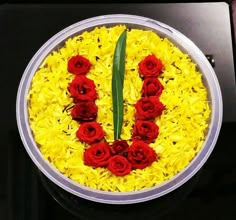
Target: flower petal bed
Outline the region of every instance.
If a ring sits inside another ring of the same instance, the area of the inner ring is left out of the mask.
[[[123,89],[123,99],[124,107],[123,124],[120,139],[128,143],[130,151],[127,159],[119,154],[109,157],[112,152],[127,149],[126,145],[118,144],[114,138],[112,102],[112,68],[114,52],[117,40],[123,31],[127,29],[123,24],[108,28],[99,27],[68,39],[62,47],[48,55],[33,77],[28,97],[29,122],[36,142],[43,156],[47,160],[64,175],[80,184],[103,191],[122,192],[135,191],[155,186],[168,180],[185,168],[197,154],[203,145],[209,122],[210,110],[207,91],[202,80],[202,75],[188,55],[184,53],[166,38],[162,38],[150,30],[131,29],[127,30],[125,69]],[[142,137],[153,152],[148,159],[152,162],[145,165],[137,163],[134,170],[128,161],[136,158],[131,156],[140,144],[140,139],[133,143],[132,139]],[[153,56],[157,57],[162,63],[164,67],[161,73],[155,79],[143,78],[139,70],[143,68],[146,57],[154,60]],[[137,106],[138,102],[146,103],[147,94],[158,96],[158,105],[162,105],[162,112],[149,119],[150,114],[144,117]],[[86,77],[78,75],[74,82],[75,77],[68,68],[68,62],[74,63],[77,56],[81,56],[86,64],[82,70],[86,72]],[[91,157],[95,148],[104,153],[109,163],[108,167],[101,161],[102,166],[97,167]],[[88,91],[89,100],[79,105],[74,103],[74,97],[84,98],[82,93],[77,94],[77,86]],[[94,138],[87,140],[86,132],[99,128],[99,132]],[[103,140],[101,144],[95,143],[95,147],[91,151],[90,141],[94,142]],[[86,124],[78,123],[83,112],[82,118],[88,120]],[[111,172],[118,168],[119,175],[115,175]],[[141,118],[142,122],[134,123]]]

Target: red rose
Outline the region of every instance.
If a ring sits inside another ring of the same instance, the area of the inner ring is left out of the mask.
[[[142,95],[145,96],[157,96],[159,97],[161,95],[162,91],[164,88],[160,81],[156,78],[146,78],[143,83],[142,91]]]
[[[116,155],[114,156],[109,159],[107,168],[114,174],[118,176],[123,176],[129,174],[131,170],[131,165],[128,160],[124,157],[119,155]]]
[[[76,136],[82,141],[87,142],[85,143],[90,144],[101,141],[105,135],[105,131],[104,133],[102,126],[99,123],[95,122],[84,122],[86,123],[82,123],[76,133]]]
[[[150,121],[145,121],[139,120],[135,123],[132,137],[134,139],[141,140],[147,143],[151,143],[153,140],[157,138],[159,132],[159,128],[154,122]]]
[[[73,97],[75,102],[80,101],[78,100],[85,101],[89,100],[91,101],[95,101],[97,97],[97,94],[95,89],[95,85],[93,81],[94,80],[89,79],[83,75],[78,75],[80,76],[76,76],[72,82],[70,83],[68,88],[72,97]]]
[[[144,97],[138,100],[136,104],[135,105],[136,111],[135,116],[136,120],[147,120],[152,119],[162,114],[162,112],[165,108],[164,106],[156,96],[151,96],[149,97]]]
[[[154,56],[156,55],[150,55],[146,57],[139,63],[139,73],[145,77],[156,77],[161,74],[162,70],[163,72],[164,67],[162,63],[159,59]]]
[[[132,168],[137,169],[142,169],[148,166],[153,162],[157,160],[157,155],[155,151],[147,144],[142,141],[135,141],[137,142],[133,142],[133,144],[129,147],[128,152],[128,159],[130,162],[132,166]]]
[[[108,163],[108,161],[111,155],[110,152],[110,148],[108,144],[106,143],[98,143],[91,145],[86,151],[85,149],[84,156],[84,163],[87,165],[95,167],[105,167]]]
[[[123,140],[115,140],[112,145],[111,149],[111,153],[115,155],[116,154],[122,155],[126,152],[128,147],[129,147],[127,141]]]
[[[76,104],[73,108],[71,112],[71,115],[74,120],[83,121],[94,121],[97,116],[97,114],[98,108],[94,102],[90,101],[83,101],[85,102],[80,102],[76,103]]]
[[[74,56],[69,59],[67,68],[69,72],[70,72],[77,75],[82,75],[88,73],[91,67],[91,64],[89,60],[82,56],[78,55],[76,56]]]

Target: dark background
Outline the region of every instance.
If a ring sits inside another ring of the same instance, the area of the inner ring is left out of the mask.
[[[235,141],[236,121],[233,116],[236,110],[234,94],[227,96],[228,103],[227,112],[232,112],[232,117],[223,123],[220,135],[216,146],[211,156],[198,174],[190,181],[171,195],[156,202],[145,203],[135,206],[108,206],[81,200],[74,201],[72,197],[62,192],[45,179],[41,177],[26,153],[18,134],[15,119],[15,101],[17,88],[24,69],[33,55],[45,41],[63,28],[71,24],[71,20],[64,18],[56,12],[51,17],[50,23],[45,20],[39,22],[43,17],[50,18],[50,7],[54,8],[52,4],[48,5],[49,9],[44,11],[45,6],[35,5],[41,3],[55,3],[47,0],[36,1],[0,0],[1,3],[13,4],[18,3],[22,10],[15,10],[8,14],[2,10],[0,14],[0,37],[1,41],[0,52],[1,78],[0,82],[1,96],[1,124],[0,131],[2,139],[0,147],[0,171],[2,176],[0,180],[0,220],[16,220],[77,219],[82,220],[105,219],[151,219],[162,219],[166,220],[175,219],[203,219],[236,220],[236,146]],[[161,3],[184,2],[182,1],[115,1],[109,0],[105,1],[88,0],[76,2],[89,4],[96,3],[148,3]],[[230,7],[230,14],[232,33],[232,43],[225,34],[225,42],[231,42],[234,50],[235,45],[234,22],[234,1],[225,1]],[[77,209],[80,213],[80,218],[76,218],[62,207],[58,202],[70,209]],[[66,3],[75,3],[75,1],[61,1],[56,3],[63,3],[61,10]],[[205,32],[209,32],[212,28],[206,28]],[[203,1],[187,1],[198,3]],[[67,11],[63,16],[69,16]],[[45,26],[38,27],[38,23]],[[209,39],[209,43],[215,39]],[[215,20],[219,19],[217,14]],[[22,24],[23,20],[27,25]],[[46,23],[53,24],[53,27]],[[235,85],[235,81],[230,83]]]

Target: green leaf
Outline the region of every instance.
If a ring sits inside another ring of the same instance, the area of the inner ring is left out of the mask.
[[[120,139],[121,129],[122,131],[123,119],[123,85],[124,81],[125,63],[125,55],[126,41],[126,37],[127,35],[125,30],[120,36],[117,42],[114,54],[113,62],[112,83],[112,93],[113,111],[113,115],[114,135],[114,140]]]

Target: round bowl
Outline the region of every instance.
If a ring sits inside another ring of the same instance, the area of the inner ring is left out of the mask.
[[[25,148],[32,160],[41,172],[54,183],[63,189],[79,197],[93,201],[102,203],[117,204],[127,204],[143,202],[160,197],[178,188],[196,174],[206,161],[210,155],[216,143],[222,123],[222,99],[220,87],[215,73],[212,67],[200,49],[188,38],[173,28],[160,22],[145,17],[130,15],[118,14],[95,17],[78,22],[66,28],[55,35],[50,39],[38,50],[29,63],[22,77],[18,90],[16,106],[16,115],[19,132]],[[91,30],[95,27],[100,26],[113,26],[119,24],[124,24],[129,28],[135,28],[152,30],[162,37],[166,37],[184,52],[188,54],[196,65],[199,70],[203,75],[203,81],[208,91],[208,98],[210,102],[211,112],[209,123],[209,127],[207,131],[205,140],[201,149],[188,166],[172,178],[162,184],[144,190],[129,192],[110,192],[92,189],[79,184],[73,181],[62,174],[47,161],[43,157],[34,139],[29,123],[27,107],[27,95],[31,85],[31,81],[35,73],[47,55],[56,48],[60,47],[67,39],[82,32]]]

